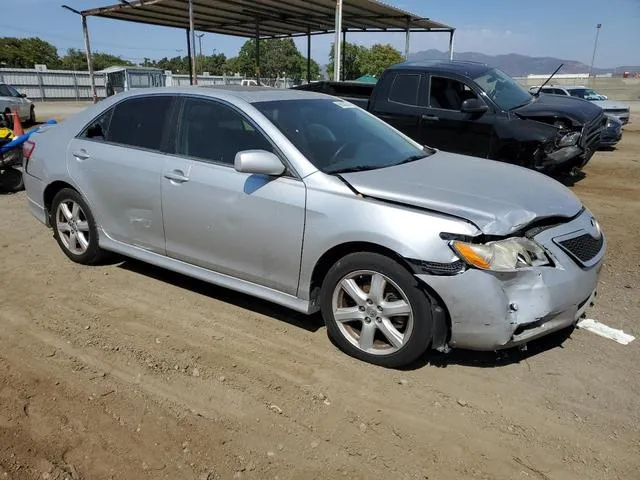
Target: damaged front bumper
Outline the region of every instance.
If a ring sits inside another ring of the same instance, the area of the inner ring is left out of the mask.
[[[545,248],[556,266],[533,267],[507,273],[473,269],[469,269],[458,275],[444,276],[421,274],[416,276],[431,288],[441,297],[449,313],[451,328],[449,346],[479,350],[497,350],[520,345],[558,330],[574,325],[595,298],[598,278],[606,246],[602,236],[597,253],[590,259],[582,261],[577,257],[585,258],[583,249],[577,248],[574,256],[559,245],[563,242],[580,239],[587,235],[600,235],[599,231],[591,222],[591,214],[585,210],[580,216],[568,223],[544,230],[535,236],[535,240]]]

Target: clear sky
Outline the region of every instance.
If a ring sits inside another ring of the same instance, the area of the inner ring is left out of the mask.
[[[482,2],[478,0],[386,0],[390,4],[457,27],[455,48],[459,51],[476,51],[488,54],[518,53],[535,56],[550,56],[589,63],[593,48],[596,23],[603,23],[595,65],[599,67],[612,67],[620,65],[640,65],[640,0],[489,0]],[[79,10],[116,3],[118,0],[0,0],[0,36],[38,36],[56,45],[62,54],[69,47],[83,48],[82,31],[79,17],[61,8],[61,4],[65,3]],[[185,31],[171,28],[148,26],[120,21],[89,18],[89,25],[93,50],[117,54],[134,61],[141,61],[143,57],[159,58],[186,54]],[[211,53],[214,49],[229,56],[235,56],[244,39],[206,34],[202,40],[203,53]],[[447,50],[448,34],[417,33],[412,35],[411,52],[433,48]],[[404,47],[404,34],[348,34],[347,40],[369,45],[378,42],[391,43],[402,51]],[[312,55],[320,64],[328,63],[328,51],[332,35],[313,36]],[[306,52],[306,39],[297,39],[296,43],[302,52]]]

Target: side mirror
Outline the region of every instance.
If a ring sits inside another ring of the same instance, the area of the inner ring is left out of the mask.
[[[20,93],[19,92],[18,97],[22,98],[26,98],[28,96],[24,93]]]
[[[489,109],[488,107],[482,100],[474,98],[475,99],[470,99],[464,100],[461,106],[461,112],[475,114],[479,114],[486,113]]]
[[[280,159],[273,153],[263,150],[247,150],[238,152],[235,157],[234,164],[235,170],[242,173],[257,174],[261,175],[278,176],[284,174],[285,168]]]

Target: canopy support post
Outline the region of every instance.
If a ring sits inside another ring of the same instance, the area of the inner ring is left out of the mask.
[[[190,85],[194,85],[193,72],[193,65],[192,50],[191,37],[189,29],[186,29],[187,45],[188,62],[189,72],[189,79]]]
[[[410,30],[410,20],[408,17],[407,22],[406,32],[405,41],[405,60],[408,60],[409,55],[410,43],[410,35],[411,31]]]
[[[341,77],[340,78],[341,68],[341,41],[340,34],[342,30],[342,0],[336,0],[335,27],[334,52],[334,81],[339,81]]]
[[[453,60],[454,45],[455,29],[451,29],[453,30],[450,30],[449,51],[449,60]]]
[[[341,69],[342,81],[345,81],[346,79],[345,59],[346,55],[346,29],[344,29],[342,33],[342,39],[341,60]]]
[[[261,85],[260,62],[260,26],[259,19],[256,19],[256,77],[257,85]]]
[[[307,82],[310,83],[311,81],[311,27],[308,27],[307,30]]]
[[[191,49],[190,50],[190,67],[192,80],[192,84],[197,84],[196,60],[195,55],[195,36],[194,23],[193,4],[193,0],[189,0],[189,32]]]
[[[90,84],[93,103],[97,103],[97,96],[94,73],[93,68],[92,62],[92,58],[90,46],[90,41],[86,16],[82,14],[82,23],[86,56],[87,60],[87,66],[89,74]]]

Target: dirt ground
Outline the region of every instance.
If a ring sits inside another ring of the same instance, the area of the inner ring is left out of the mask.
[[[431,354],[406,371],[385,370],[349,358],[332,346],[318,317],[306,318],[285,309],[130,260],[90,269],[68,262],[47,230],[27,213],[25,194],[0,196],[0,479],[371,479],[513,479],[546,480],[573,479],[640,479],[640,339],[625,346],[578,329],[567,339],[557,336],[529,345],[528,352]],[[597,215],[609,240],[609,248],[597,304],[588,315],[640,338],[640,243],[640,118],[637,114],[616,151],[598,152],[586,169],[587,176],[572,189]]]

